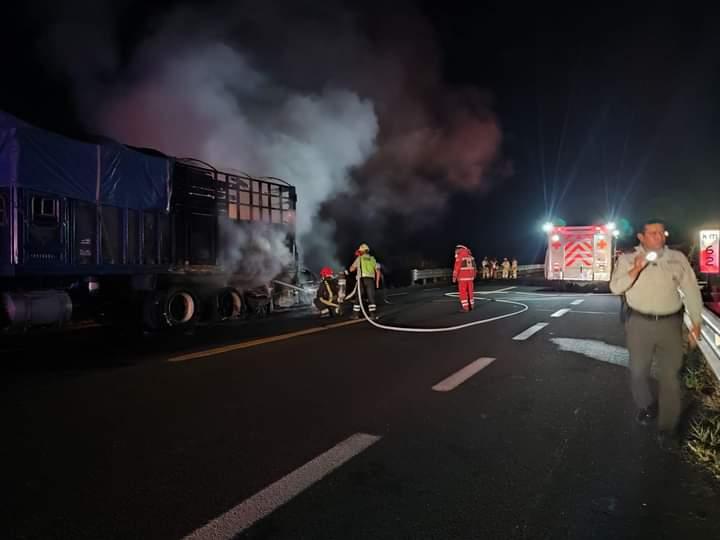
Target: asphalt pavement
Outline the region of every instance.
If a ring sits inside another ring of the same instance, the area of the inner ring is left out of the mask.
[[[617,298],[607,294],[565,293],[504,283],[478,287],[475,311],[462,313],[450,287],[391,292],[381,304],[379,325],[407,330],[391,330],[348,319],[319,319],[307,313],[199,329],[192,335],[137,337],[93,327],[39,338],[7,340],[0,345],[4,371],[0,407],[4,435],[1,453],[7,497],[0,514],[4,538],[276,538],[287,539],[546,538],[720,538],[720,490],[717,483],[679,454],[659,449],[653,428],[636,425],[628,383],[627,360]]]

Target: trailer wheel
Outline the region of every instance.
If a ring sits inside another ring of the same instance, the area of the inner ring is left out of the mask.
[[[168,291],[164,304],[164,308],[163,312],[168,325],[171,326],[178,326],[185,325],[194,321],[197,317],[197,303],[195,298],[189,291],[180,289]]]
[[[190,290],[183,288],[172,288],[165,291],[156,291],[146,296],[143,305],[143,323],[149,330],[159,330],[165,328],[179,328],[192,327],[197,321],[200,314],[196,297]]]
[[[236,319],[242,314],[244,303],[241,295],[236,289],[229,287],[221,289],[216,295],[215,300],[215,307],[218,318],[222,320]]]

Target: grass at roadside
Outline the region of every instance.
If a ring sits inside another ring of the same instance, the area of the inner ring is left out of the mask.
[[[720,385],[698,349],[687,351],[685,366],[682,371],[683,381],[697,407],[694,407],[690,417],[685,440],[685,447],[690,458],[711,472],[720,481]]]

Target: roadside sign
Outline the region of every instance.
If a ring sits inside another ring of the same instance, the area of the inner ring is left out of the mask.
[[[700,250],[699,254],[700,272],[708,274],[716,274],[720,273],[720,230],[700,230]]]

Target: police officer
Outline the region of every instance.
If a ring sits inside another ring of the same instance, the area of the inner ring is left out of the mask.
[[[362,294],[362,301],[368,312],[371,317],[375,315],[376,309],[375,296],[376,290],[380,284],[380,274],[375,258],[369,252],[369,248],[367,244],[363,243],[359,247],[355,254],[359,254],[349,269],[351,273],[359,274],[359,278],[357,282],[357,291],[353,308],[354,318],[359,318],[361,311],[360,300],[359,295]]]
[[[661,220],[652,220],[645,223],[637,236],[640,243],[633,252],[619,256],[610,284],[611,291],[615,294],[623,295],[627,311],[625,326],[627,344],[630,355],[631,384],[634,401],[639,409],[637,419],[643,426],[658,417],[658,440],[664,448],[678,448],[677,428],[681,410],[682,395],[679,374],[683,359],[683,301],[692,324],[690,335],[693,345],[700,339],[702,301],[695,274],[684,254],[666,247],[665,226]],[[653,359],[657,360],[659,384],[659,404],[653,397],[650,386],[650,370]],[[684,298],[679,294],[678,289],[683,292]]]

